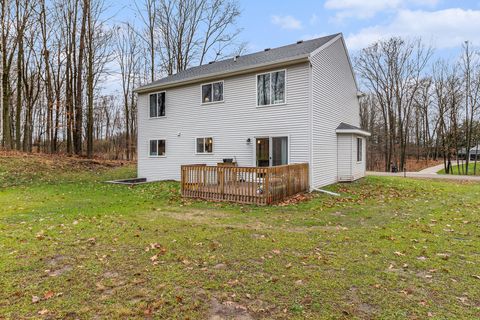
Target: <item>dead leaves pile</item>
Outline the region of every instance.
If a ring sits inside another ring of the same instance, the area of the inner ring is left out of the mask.
[[[296,195],[295,195],[279,203],[278,206],[284,206],[293,205],[310,200],[312,197],[312,195],[310,194],[305,193],[301,193]]]

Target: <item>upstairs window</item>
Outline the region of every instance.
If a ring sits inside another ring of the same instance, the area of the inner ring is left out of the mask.
[[[257,75],[257,106],[265,106],[285,103],[285,70],[281,71],[277,71]]]
[[[162,92],[158,93],[150,94],[150,118],[164,117],[165,115],[165,92]]]
[[[206,137],[204,138],[197,138],[196,141],[196,153],[200,154],[204,154],[213,153],[213,138],[211,137]]]
[[[164,140],[150,140],[150,150],[149,154],[152,158],[153,157],[165,156],[166,152],[166,141]]]
[[[206,104],[214,102],[222,102],[223,100],[223,81],[219,81],[221,82],[216,82],[202,85],[202,104]]]
[[[363,159],[362,160],[363,154],[362,156],[363,146],[363,142],[362,138],[357,138],[357,162],[361,162]]]

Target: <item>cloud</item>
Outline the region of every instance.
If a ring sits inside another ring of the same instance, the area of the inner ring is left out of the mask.
[[[283,29],[290,30],[297,30],[302,29],[302,25],[301,21],[289,15],[283,16],[277,15],[273,15],[271,18],[271,22],[276,25]]]
[[[319,18],[316,14],[312,14],[309,20],[309,24],[313,26],[318,24],[319,20]]]
[[[390,23],[385,25],[377,25],[361,29],[359,32],[350,34],[346,37],[346,41],[349,48],[355,50],[363,48],[380,39],[384,39],[393,36],[409,37],[412,38],[420,37],[427,42],[431,42],[433,46],[440,49],[456,47],[462,44],[466,39],[478,44],[480,43],[480,10],[469,10],[458,8],[452,8],[437,11],[409,10],[399,10]]]
[[[336,14],[336,19],[341,20],[352,17],[360,19],[368,19],[373,17],[378,13],[386,11],[393,11],[402,8],[417,7],[424,7],[433,8],[438,4],[439,0],[367,0],[369,1],[361,0],[327,0],[324,6],[326,9],[338,11]]]

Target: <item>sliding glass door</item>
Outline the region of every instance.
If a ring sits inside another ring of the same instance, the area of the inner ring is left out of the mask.
[[[284,136],[277,136],[273,137],[266,137],[256,138],[256,166],[260,167],[271,166],[276,166],[288,164],[288,137]]]
[[[259,167],[266,167],[270,166],[270,142],[269,138],[257,138],[256,141],[256,166]]]

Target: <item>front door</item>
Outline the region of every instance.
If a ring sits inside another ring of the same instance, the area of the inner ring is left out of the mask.
[[[266,137],[256,138],[256,166],[261,167],[272,166],[276,166],[288,164],[288,137],[284,136],[277,136],[273,137]]]

